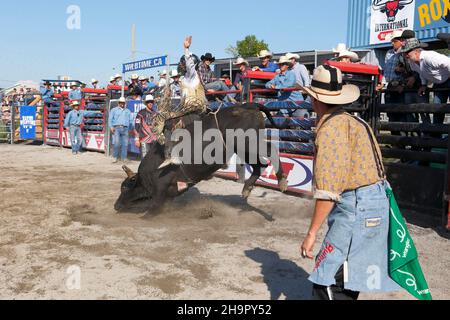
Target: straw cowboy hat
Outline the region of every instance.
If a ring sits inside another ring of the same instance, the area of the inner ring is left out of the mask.
[[[343,85],[342,72],[337,68],[327,65],[323,65],[315,69],[311,85],[310,87],[303,87],[303,90],[310,96],[317,100],[327,104],[338,105],[349,104],[359,99],[360,95],[360,89],[354,85]]]
[[[69,104],[73,107],[78,106],[80,106],[80,102],[77,100],[73,101]]]
[[[164,71],[160,72],[159,76],[166,76],[167,74],[167,70],[162,70]]]
[[[79,86],[76,82],[72,82],[70,85],[71,89],[73,87],[79,87]]]
[[[343,51],[347,51],[348,50],[346,44],[342,43],[339,43],[336,48],[334,48],[331,50],[335,53],[339,53]]]
[[[289,60],[294,59],[298,61],[300,58],[300,56],[298,54],[288,53],[287,52],[286,56]]]
[[[360,59],[357,53],[350,51],[347,50],[340,52],[338,56],[338,59],[346,57],[351,59],[352,62],[356,62],[360,61]]]
[[[109,82],[112,82],[116,80],[117,79],[113,76],[111,76]]]
[[[131,80],[139,80],[139,75],[135,74],[134,73],[131,77]]]
[[[260,51],[257,57],[260,59],[265,58],[272,58],[273,56],[273,55],[270,51],[266,50],[261,50],[263,51]]]
[[[396,30],[386,36],[386,40],[389,41],[393,41],[394,39],[398,39],[402,38],[403,34],[403,31],[399,30]]]
[[[147,95],[144,100],[144,102],[154,102],[155,100],[154,96],[152,95]]]
[[[171,70],[170,75],[171,78],[179,77],[180,75],[177,70]]]
[[[120,74],[116,74],[114,77],[115,80],[120,79],[122,79],[122,76]]]
[[[292,65],[292,64],[291,60],[287,57],[286,56],[282,56],[279,61],[278,64],[279,65],[285,64]]]
[[[148,76],[140,76],[139,79],[139,81],[146,81],[147,80],[148,82],[149,78]]]
[[[98,83],[99,81],[95,79],[92,79],[91,82],[91,84]]]
[[[240,57],[232,64],[236,66],[244,64],[248,66],[249,64],[249,62],[243,58],[241,57]]]
[[[126,103],[126,101],[125,97],[121,97],[118,101],[120,103]]]

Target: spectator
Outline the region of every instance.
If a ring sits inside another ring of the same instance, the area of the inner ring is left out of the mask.
[[[232,64],[239,67],[239,72],[236,76],[235,80],[234,81],[234,86],[239,90],[243,90],[243,77],[247,71],[250,71],[251,69],[249,65],[249,62],[243,58],[238,58],[235,63]]]
[[[298,101],[303,101],[303,98],[299,91],[285,91],[287,92],[280,91],[283,89],[293,88],[297,86],[297,82],[296,77],[293,71],[289,70],[292,65],[291,61],[285,56],[280,58],[278,65],[280,69],[280,73],[272,80],[266,84],[266,88],[280,90],[278,94],[278,98],[280,101],[284,101],[288,100],[297,102]]]
[[[201,82],[204,87],[206,92],[210,93],[214,93],[217,91],[228,91],[229,89],[224,82],[219,79],[216,79],[212,70],[211,69],[211,64],[215,62],[215,57],[213,57],[211,53],[207,53],[201,57],[201,61],[198,66],[198,72]],[[229,97],[230,101],[234,100],[233,98]]]
[[[273,56],[273,55],[270,51],[266,50],[263,50],[257,55],[261,62],[261,65],[253,68],[253,71],[271,72],[274,73],[278,71],[278,66],[275,62],[270,61]]]
[[[177,70],[172,70],[170,75],[171,79],[171,90],[172,98],[176,99],[180,99],[181,97],[181,90],[180,75],[179,75]]]
[[[338,62],[347,63],[356,63],[360,61],[360,59],[357,53],[347,50],[346,50],[339,52],[336,58],[337,63]]]
[[[167,83],[167,79],[166,78],[167,74],[167,70],[163,70],[159,75],[160,79],[158,83],[158,87],[161,88],[165,87]]]
[[[69,100],[73,101],[78,100],[78,101],[82,100],[82,91],[80,90],[79,85],[75,82],[74,81],[71,85],[71,90],[69,93]]]
[[[131,96],[133,100],[141,100],[142,98],[143,92],[143,88],[142,88],[140,83],[139,82],[139,77],[137,74],[133,74],[131,77],[131,84],[128,86],[130,95]]]
[[[121,75],[120,74],[116,74],[114,77],[114,79],[116,83],[116,85],[121,86],[122,86],[122,83],[123,79]]]
[[[346,51],[348,51],[347,47],[345,43],[339,43],[336,48],[333,48],[332,50],[335,56],[335,58],[337,58],[341,52]]]
[[[47,105],[51,107],[58,107],[59,103],[55,102],[53,99],[54,95],[54,91],[52,88],[52,84],[48,81],[46,81],[43,85],[40,90],[40,96],[36,96],[34,100],[30,104],[30,106],[34,106],[38,104],[41,100],[42,101]]]
[[[88,117],[96,114],[96,112],[92,112],[88,111],[80,110],[80,100],[72,101],[71,105],[74,109],[68,113],[65,119],[64,124],[64,128],[69,130],[72,148],[72,154],[76,155],[83,152],[82,147],[85,144],[84,141],[81,130],[81,126],[84,120],[84,117]]]
[[[117,82],[114,76],[111,76],[109,81],[109,85],[112,86],[117,86]]]
[[[145,76],[140,76],[139,79],[140,87],[141,85],[143,95],[145,94],[151,89],[149,85],[149,77]]]
[[[450,59],[449,57],[434,51],[425,51],[422,49],[428,46],[417,39],[407,39],[401,52],[405,54],[407,59],[409,59],[412,70],[418,73],[421,79],[421,83],[422,85],[419,90],[419,95],[422,96],[426,93],[428,83],[433,84],[435,89],[442,89],[445,91],[439,91],[435,92],[434,104],[445,104],[448,102],[450,86]],[[434,114],[433,119],[433,124],[444,124],[445,114]]]
[[[129,130],[132,128],[133,124],[132,114],[130,110],[126,108],[126,100],[123,96],[119,100],[119,106],[111,110],[109,118],[109,127],[113,135],[114,147],[114,151],[113,153],[114,159],[113,163],[118,163],[120,159],[124,162],[126,162],[128,152],[129,136]]]
[[[157,87],[157,85],[156,85],[154,76],[152,76],[151,75],[149,84],[152,85],[154,86],[152,87]]]
[[[150,95],[146,95],[144,103],[145,101],[146,108],[141,110],[136,116],[135,125],[135,144],[137,148],[140,148],[142,157],[143,158],[145,157],[150,148],[150,144],[155,143],[157,140],[151,129],[156,113],[154,101],[155,102],[154,96]]]
[[[292,64],[292,71],[295,73],[297,85],[302,86],[300,87],[310,86],[310,75],[308,70],[305,65],[299,63],[300,57],[298,54],[287,53],[286,56],[291,62]]]
[[[98,80],[94,79],[91,80],[92,88],[94,89],[98,89],[98,82],[99,84]]]

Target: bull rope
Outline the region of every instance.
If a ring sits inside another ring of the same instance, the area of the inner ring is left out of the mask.
[[[220,129],[219,121],[218,120],[217,115],[221,110],[224,105],[224,103],[222,101],[218,100],[220,102],[219,105],[218,109],[214,112],[212,112],[210,113],[214,116],[217,127],[217,128],[221,133],[221,138],[226,152],[228,151],[227,148],[227,146],[225,140],[223,136],[223,134]]]

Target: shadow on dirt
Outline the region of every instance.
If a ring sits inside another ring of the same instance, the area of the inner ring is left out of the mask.
[[[256,262],[261,263],[261,273],[268,288],[272,300],[279,300],[283,295],[286,300],[310,300],[312,293],[312,285],[308,280],[309,274],[292,261],[281,259],[278,253],[260,248],[245,251],[246,256]]]

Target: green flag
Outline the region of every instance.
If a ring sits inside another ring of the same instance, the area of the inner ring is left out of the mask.
[[[390,201],[390,221],[389,244],[390,261],[389,262],[389,272],[391,279],[419,300],[432,300],[432,296],[420,265],[416,248],[410,235],[391,188],[387,188],[386,192]]]

